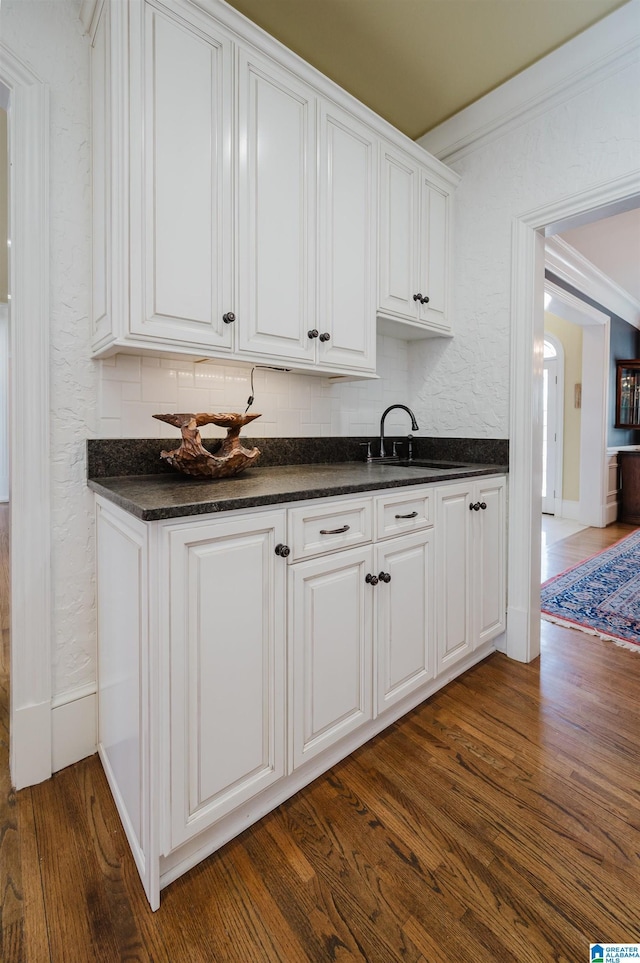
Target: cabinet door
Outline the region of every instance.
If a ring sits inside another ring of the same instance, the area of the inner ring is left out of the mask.
[[[505,526],[506,508],[505,503],[506,483],[504,478],[475,482],[474,503],[480,502],[481,507],[478,512],[471,512],[474,529],[474,559],[473,563],[475,640],[477,645],[490,640],[504,631],[506,623],[506,536]]]
[[[171,847],[179,845],[279,779],[285,772],[285,677],[284,629],[286,564],[274,554],[275,543],[284,540],[285,514],[274,514],[168,528],[170,615],[170,687],[171,735],[170,779]]]
[[[312,90],[288,72],[255,53],[239,49],[239,143],[238,152],[239,258],[238,333],[240,350],[279,358],[314,361],[316,340],[308,338],[308,331],[315,328],[315,96]]]
[[[473,643],[471,565],[473,512],[470,508],[473,484],[462,484],[447,486],[437,490],[436,537],[436,567],[437,627],[438,673],[442,672],[472,651]]]
[[[149,4],[132,5],[131,136],[132,157],[143,157],[142,170],[131,169],[131,333],[146,339],[196,347],[231,349],[233,327],[223,322],[223,314],[234,310],[232,284],[233,251],[231,157],[231,45],[224,37],[204,39]],[[136,41],[136,21],[144,7],[143,36],[139,45]],[[144,104],[142,119],[136,114],[136,103]],[[143,50],[141,64],[135,62],[139,48]]]
[[[355,369],[373,370],[375,366],[375,268],[377,225],[377,141],[372,131],[335,106],[325,102],[320,110],[319,261],[319,308],[317,326],[319,333],[317,358],[320,363]]]
[[[379,288],[378,306],[381,313],[415,322],[418,318],[418,308],[413,296],[418,293],[416,283],[419,236],[419,200],[420,178],[419,170],[410,158],[384,145],[381,160],[381,186]]]
[[[377,686],[377,715],[431,679],[435,669],[434,636],[434,536],[432,531],[417,533],[392,539],[376,549],[376,573],[381,579],[375,588],[376,608]]]
[[[421,216],[417,286],[426,302],[418,302],[419,308],[418,320],[422,323],[443,329],[444,334],[450,330],[450,321],[448,312],[449,224],[449,196],[431,185],[423,171],[421,175],[420,206]]]
[[[292,659],[293,710],[291,722],[292,768],[298,767],[350,733],[372,717],[372,682],[371,678],[373,593],[376,587],[366,583],[366,574],[372,574],[373,553],[371,548],[357,548],[316,560],[297,563],[289,567],[291,581],[289,646]]]

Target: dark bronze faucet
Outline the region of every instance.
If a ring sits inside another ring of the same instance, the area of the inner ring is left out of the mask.
[[[384,424],[387,414],[394,409],[401,409],[407,412],[411,419],[411,427],[413,431],[419,430],[414,413],[406,406],[402,404],[395,404],[390,406],[383,412],[380,423],[380,457],[384,458],[386,455],[384,445]]]

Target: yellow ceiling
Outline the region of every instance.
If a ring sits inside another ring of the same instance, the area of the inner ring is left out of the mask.
[[[230,4],[413,139],[440,123],[628,1],[624,0],[229,0]]]

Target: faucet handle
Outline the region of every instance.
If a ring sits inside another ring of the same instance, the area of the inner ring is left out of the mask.
[[[412,460],[413,456],[413,436],[410,432],[407,436],[408,449],[407,450],[407,456],[408,460]]]
[[[369,441],[365,443],[360,443],[360,447],[366,448],[366,461],[369,462],[373,461],[371,450],[371,442]]]

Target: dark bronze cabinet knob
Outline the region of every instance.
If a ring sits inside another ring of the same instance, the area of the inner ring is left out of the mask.
[[[380,572],[378,577],[381,582],[388,583],[391,581],[391,577],[390,573]]]
[[[481,506],[479,502],[475,502],[477,503],[470,503],[469,508],[470,510],[479,511]]]
[[[487,509],[487,506],[485,502],[481,502],[479,505],[480,509],[485,510]]]
[[[223,315],[223,322],[226,324],[230,324],[236,321],[236,315],[232,312],[228,312]]]
[[[278,543],[275,548],[275,554],[283,558],[289,557],[290,552],[290,548],[286,544]]]
[[[311,339],[317,338],[319,335],[319,333],[317,329],[312,329],[308,331],[308,338]]]
[[[330,334],[327,332],[322,332],[324,333],[320,334],[319,339],[322,342],[326,342],[330,340]]]
[[[413,298],[414,302],[418,302],[418,301],[422,302],[422,295],[419,293],[415,294],[414,293]]]
[[[365,578],[365,582],[374,586],[378,584],[378,577],[374,575],[370,574],[367,574]]]
[[[429,303],[429,297],[427,296],[425,296],[421,298],[421,302],[423,305]]]

